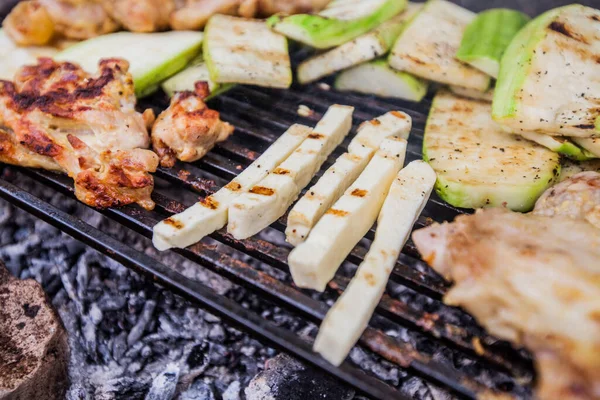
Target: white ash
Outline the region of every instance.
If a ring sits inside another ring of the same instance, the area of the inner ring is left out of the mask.
[[[69,334],[72,357],[70,370],[72,383],[67,399],[144,399],[154,387],[164,387],[163,393],[157,389],[157,396],[171,393],[172,385],[158,385],[169,381],[162,375],[169,364],[179,369],[173,397],[184,399],[222,399],[226,395],[234,400],[237,386],[240,399],[248,398],[246,392],[251,379],[262,371],[266,360],[274,357],[277,353],[198,307],[162,288],[46,224],[4,202],[0,202],[0,256],[7,264],[12,273],[22,278],[34,278],[42,284],[62,317]],[[213,273],[172,253],[158,253],[148,241],[79,204],[39,185],[20,175],[3,176],[17,181],[29,191],[139,250],[155,257],[191,279],[198,280],[264,318],[309,340],[314,339],[318,326],[295,316]],[[456,367],[483,381],[511,388],[514,383],[510,378],[488,370],[478,361],[456,352],[418,332],[376,320],[377,327],[448,365]],[[417,398],[430,399],[444,391],[361,349],[353,351],[352,360],[365,370],[406,392],[415,391]],[[437,302],[398,285],[391,285],[392,295],[421,310],[443,310],[444,318],[464,322],[465,314],[451,310]],[[242,255],[237,255],[258,268],[284,281],[289,281],[289,275]],[[322,294],[310,293],[311,297],[332,304],[337,294],[328,291]],[[268,239],[279,244],[282,234],[273,230],[267,230]],[[317,372],[314,387],[323,386],[323,373]],[[294,390],[301,394],[303,388],[297,385]],[[273,388],[285,383],[274,381]]]

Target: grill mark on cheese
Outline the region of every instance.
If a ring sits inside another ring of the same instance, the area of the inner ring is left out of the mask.
[[[227,189],[234,192],[240,191],[242,187],[241,184],[231,181],[233,182],[228,183],[225,187]]]
[[[333,215],[339,217],[343,217],[349,214],[349,212],[342,210],[335,209],[331,208],[326,213],[326,214]]]
[[[165,224],[170,225],[177,229],[182,229],[184,226],[181,222],[176,220],[172,218],[168,218],[164,220],[164,222]]]
[[[394,116],[400,119],[406,119],[406,115],[404,113],[397,111],[391,111],[390,113]]]
[[[292,172],[291,171],[283,168],[276,168],[273,172],[273,174],[280,175],[288,175]]]
[[[212,198],[212,196],[209,196],[199,202],[199,203],[205,207],[213,210],[218,208],[219,204],[217,201]]]
[[[359,197],[365,197],[368,193],[368,191],[366,190],[360,189],[356,188],[358,189],[354,189],[351,193],[352,196]]]
[[[379,120],[375,119],[374,119],[370,121],[371,124],[375,126],[377,126],[381,125],[381,122]]]
[[[373,274],[369,272],[366,272],[362,274],[362,275],[366,282],[369,286],[374,286],[377,284],[377,280]]]
[[[314,133],[309,134],[307,138],[319,140],[324,138],[326,137],[322,134],[313,132]]]
[[[250,191],[250,193],[267,196],[271,196],[276,192],[271,188],[259,186],[254,186]]]

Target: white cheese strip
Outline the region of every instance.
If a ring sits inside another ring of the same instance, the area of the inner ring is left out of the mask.
[[[353,107],[338,105],[332,105],[305,141],[295,150],[293,154],[276,169],[260,182],[234,201],[229,212],[228,233],[232,234],[236,239],[245,239],[261,231],[279,218],[297,198],[300,192],[310,181],[325,161],[328,156],[342,141],[351,129],[352,121]]]
[[[354,247],[372,226],[375,222],[392,183],[397,174],[403,165],[406,151],[406,140],[399,138],[389,138],[384,140],[380,148],[363,172],[350,188],[346,192],[326,213],[315,226],[305,242],[296,247],[289,255],[288,262],[294,282],[299,287],[323,291],[341,264]]]
[[[422,161],[414,161],[399,173],[393,183],[380,213],[375,238],[370,249],[351,282],[342,295],[330,310],[322,323],[313,348],[332,364],[338,366],[342,363],[365,329],[384,291],[391,272],[403,247],[409,236],[413,226],[428,200],[436,180],[436,174],[428,164]]]
[[[154,227],[153,242],[157,249],[163,251],[173,247],[184,248],[199,241],[204,237],[225,226],[227,222],[229,206],[233,200],[253,186],[265,177],[299,147],[312,131],[309,127],[297,124],[292,126],[281,136],[255,161],[227,185],[212,195],[181,213],[173,216],[159,223]]]
[[[314,186],[310,188],[307,192],[296,204],[289,213],[286,232],[286,240],[296,247],[305,240],[312,228],[328,209],[342,196],[345,191],[356,179],[364,169],[385,138],[395,136],[408,139],[412,125],[412,119],[406,114],[395,110],[373,120],[365,122],[359,127],[358,132],[349,145],[349,152],[342,155],[336,161],[324,174]]]

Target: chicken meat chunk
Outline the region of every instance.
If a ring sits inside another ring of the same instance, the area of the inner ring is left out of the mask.
[[[600,229],[600,173],[592,171],[578,173],[546,191],[537,202],[534,211],[535,214],[549,217],[560,216],[566,216],[572,218],[585,220]]]
[[[198,30],[204,27],[212,15],[217,14],[222,14],[239,16],[247,18],[251,18],[257,13],[257,0],[185,0],[185,4],[170,15],[170,24],[173,29],[178,30]]]
[[[259,0],[258,8],[260,16],[269,16],[278,13],[290,14],[303,13],[314,13],[322,10],[331,0]]]
[[[128,61],[116,59],[101,60],[98,74],[90,75],[78,66],[67,62],[60,63],[47,58],[40,58],[37,65],[23,67],[17,74],[14,81],[0,81],[0,159],[8,163],[63,171],[75,180],[75,193],[78,199],[89,205],[101,208],[136,203],[147,209],[152,209],[154,204],[150,197],[153,187],[153,177],[149,174],[157,169],[158,157],[151,151],[146,149],[150,142],[148,127],[154,120],[153,112],[138,113],[135,109],[136,101],[132,78],[128,71]]]
[[[413,239],[423,258],[436,270],[455,283],[443,300],[448,304],[465,308],[494,335],[526,347],[534,353],[538,376],[537,397],[542,400],[567,399],[585,400],[600,399],[600,231],[587,222],[561,216],[550,218],[538,215],[513,213],[504,209],[489,209],[472,215],[458,217],[453,223],[438,224],[416,231],[413,235]]]
[[[189,91],[178,92],[173,96],[169,107],[159,115],[152,130],[152,138],[153,148],[159,156],[161,165],[167,167],[172,167],[177,159],[188,162],[196,161],[201,158],[219,142],[226,140],[234,132],[234,127],[228,123],[221,121],[219,112],[209,109],[203,101],[209,93],[208,85],[204,82],[197,82],[195,92]]]
[[[134,32],[150,32],[163,31],[170,28],[169,18],[171,14],[175,9],[175,0],[102,0],[105,9],[112,18],[123,26],[127,30]]]

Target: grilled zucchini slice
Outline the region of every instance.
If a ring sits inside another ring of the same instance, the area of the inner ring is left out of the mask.
[[[457,97],[446,91],[442,91],[435,97],[426,127],[423,149],[423,155],[437,173],[436,191],[441,198],[454,206],[465,208],[496,207],[504,206],[515,211],[528,211],[532,209],[537,199],[554,181],[560,170],[559,155],[537,144],[507,133],[491,119],[491,107],[489,103]]]
[[[583,161],[595,158],[594,154],[581,147],[576,144],[576,140],[572,141],[567,138],[555,136],[551,136],[534,132],[521,132],[518,134],[528,140],[535,142],[555,152],[563,155],[575,160]]]
[[[165,81],[161,85],[162,89],[171,97],[177,92],[182,91],[195,91],[195,82],[203,81],[208,83],[210,92],[207,100],[220,94],[228,90],[234,86],[234,84],[223,84],[215,82],[210,79],[210,74],[208,68],[201,55],[190,62],[190,65],[180,72]]]
[[[373,94],[381,97],[396,98],[417,102],[419,102],[426,96],[429,85],[427,81],[405,72],[395,70],[391,68],[385,59],[380,59],[362,64],[342,72],[336,79],[334,86],[337,90],[344,91],[353,91],[366,94]]]
[[[573,141],[582,148],[589,153],[594,156],[593,158],[600,158],[600,137],[596,137],[594,138],[572,138]]]
[[[499,72],[501,58],[514,37],[527,23],[531,19],[525,14],[516,10],[504,9],[490,9],[479,14],[469,25],[465,31],[461,44],[456,56],[459,60],[464,62],[497,79]]]
[[[158,33],[143,33],[121,32],[100,36],[87,40],[68,48],[56,55],[55,59],[62,61],[68,61],[77,63],[88,72],[96,72],[99,60],[106,58],[124,58],[131,64],[129,70],[134,80],[136,95],[142,97],[154,92],[162,81],[183,69],[194,58],[198,55],[201,49],[203,36],[202,32],[177,31]]]
[[[491,78],[486,74],[474,68],[459,61],[455,56],[461,42],[465,28],[475,19],[475,14],[459,6],[444,0],[429,0],[421,12],[414,17],[407,25],[394,46],[389,57],[389,64],[395,69],[408,72],[426,79],[446,84],[452,84],[484,92],[489,88]]]
[[[600,11],[579,5],[571,5],[549,11],[533,20],[514,38],[503,57],[493,103],[493,118],[514,130],[534,131],[558,136],[591,137],[600,133],[600,109],[597,102],[600,91],[600,66],[598,59],[600,44]]]
[[[341,45],[369,31],[403,11],[407,4],[407,0],[332,0],[325,9],[318,14],[300,14],[289,16],[275,15],[267,20],[267,24],[276,31],[292,39],[319,49],[325,49]]]
[[[210,72],[211,81],[222,83],[239,83],[278,88],[288,88],[292,82],[292,73],[287,41],[284,36],[272,31],[261,21],[222,15],[214,15],[209,21],[205,29],[206,38],[203,47],[204,59]]]

